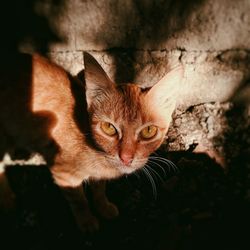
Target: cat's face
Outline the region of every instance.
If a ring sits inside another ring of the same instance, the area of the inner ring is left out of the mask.
[[[175,106],[176,98],[175,91],[167,89],[165,84],[166,80],[172,80],[171,86],[176,89],[177,81],[179,81],[181,73],[179,71],[174,73],[166,79],[162,80],[150,89],[144,90],[134,84],[130,84],[116,85],[110,80],[101,67],[90,54],[85,54],[85,71],[86,93],[87,100],[93,139],[98,146],[109,163],[111,168],[116,168],[123,174],[128,174],[144,166],[148,159],[149,155],[155,151],[162,143],[171,121],[171,116]]]

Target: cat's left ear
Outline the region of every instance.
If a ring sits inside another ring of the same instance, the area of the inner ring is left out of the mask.
[[[86,93],[87,103],[89,107],[93,101],[97,98],[101,98],[103,93],[114,88],[115,84],[113,83],[99,63],[97,62],[93,56],[86,52],[84,52],[84,72],[86,88]]]
[[[167,120],[170,120],[173,112],[175,108],[179,93],[182,89],[180,88],[182,80],[184,76],[184,70],[182,65],[178,65],[178,66],[171,70],[157,83],[150,89],[146,95],[147,101],[153,109],[158,110],[165,116]]]

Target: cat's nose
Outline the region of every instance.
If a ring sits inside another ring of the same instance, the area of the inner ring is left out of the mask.
[[[130,153],[121,153],[120,156],[120,158],[123,163],[123,164],[127,166],[131,164],[133,160],[133,155]]]

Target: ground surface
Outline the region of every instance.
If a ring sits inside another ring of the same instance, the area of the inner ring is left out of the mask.
[[[108,183],[108,195],[113,202],[117,204],[120,210],[120,216],[112,221],[101,221],[101,229],[98,233],[90,235],[83,235],[77,230],[67,204],[51,181],[48,171],[44,166],[38,167],[29,166],[25,167],[15,166],[8,168],[9,179],[17,195],[17,209],[12,218],[1,216],[1,242],[8,245],[2,249],[30,249],[34,250],[57,249],[137,249],[174,250],[219,249],[249,249],[250,225],[250,173],[249,150],[249,127],[246,119],[241,115],[246,111],[229,106],[202,106],[191,109],[182,114],[178,114],[170,131],[167,143],[158,154],[162,157],[170,159],[178,166],[178,172],[161,163],[166,172],[156,165],[151,165],[158,174],[151,170],[151,175],[154,176],[157,192],[156,197],[149,179],[142,173],[122,178]],[[212,141],[219,152],[222,148],[227,164],[226,170],[205,154],[194,153],[197,141],[189,139],[192,133],[201,138],[195,131],[201,131],[206,129],[204,133],[211,136],[204,137],[205,146],[210,147]],[[178,151],[166,153],[166,148],[169,150],[179,143],[174,140],[180,140]],[[174,130],[183,126],[182,130],[177,137],[173,138]],[[223,125],[210,121],[216,117]],[[217,134],[217,130],[221,130],[222,126],[225,134]],[[200,129],[194,130],[196,120]],[[190,132],[184,137],[187,127]]]

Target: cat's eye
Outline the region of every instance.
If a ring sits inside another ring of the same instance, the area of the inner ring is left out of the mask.
[[[153,125],[149,125],[151,126],[148,126],[142,129],[140,133],[141,137],[144,139],[149,139],[153,138],[156,134],[158,129],[157,128],[157,127]]]
[[[108,135],[110,136],[114,136],[117,132],[116,128],[111,123],[107,122],[101,122],[101,126],[100,126],[103,132]]]

